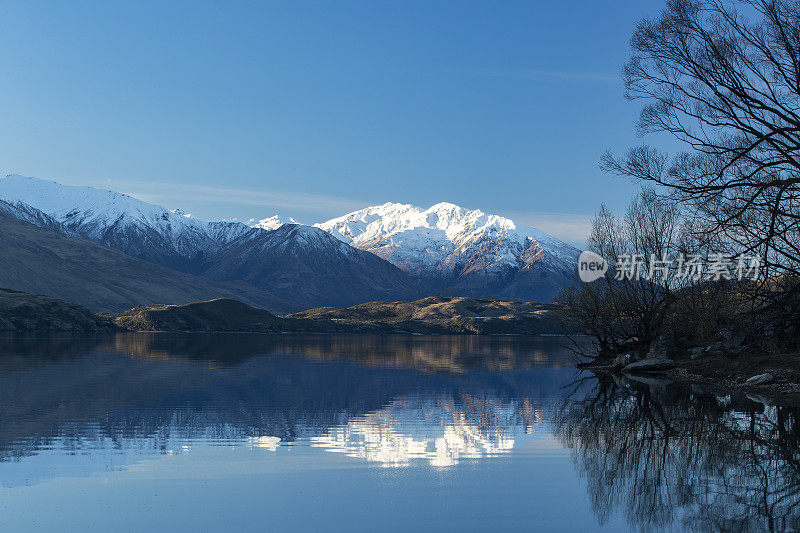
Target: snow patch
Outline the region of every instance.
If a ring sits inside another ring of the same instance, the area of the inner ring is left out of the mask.
[[[277,229],[285,224],[299,224],[294,218],[283,219],[278,215],[272,215],[274,216],[258,220],[252,218],[249,220],[247,225],[254,228],[258,228],[266,230],[273,230]]]

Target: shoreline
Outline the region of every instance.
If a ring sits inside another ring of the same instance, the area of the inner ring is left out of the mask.
[[[658,381],[665,386],[672,383],[713,389],[712,391],[724,394],[739,393],[769,406],[775,403],[789,403],[800,406],[800,353],[780,354],[742,354],[734,356],[710,356],[693,359],[674,359],[672,368],[640,370],[627,370],[623,368],[615,368],[613,364],[579,363],[576,367],[596,374],[603,374],[616,378],[621,377],[643,382]]]

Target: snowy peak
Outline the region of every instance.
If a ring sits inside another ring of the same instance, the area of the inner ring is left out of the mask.
[[[0,181],[0,198],[10,203],[22,203],[33,207],[49,215],[69,229],[75,230],[87,239],[101,240],[103,232],[110,227],[124,228],[147,227],[157,229],[160,233],[171,240],[176,240],[187,234],[196,234],[199,238],[206,230],[205,223],[198,221],[178,210],[170,211],[162,207],[144,202],[123,193],[83,186],[67,186],[51,181],[16,175],[9,175]]]
[[[347,285],[356,280],[361,296],[369,294],[372,299],[406,295],[409,287],[422,287],[427,295],[454,288],[474,297],[499,296],[548,301],[571,279],[577,262],[578,250],[542,232],[508,218],[442,201],[425,209],[409,204],[391,202],[362,209],[311,227],[298,224],[294,219],[275,216],[247,222],[200,220],[179,209],[170,210],[121,193],[89,187],[67,186],[45,180],[12,175],[0,180],[0,200],[4,213],[120,250],[124,253],[189,273],[207,275],[225,281],[243,280],[271,290],[287,285],[287,295],[305,283],[309,303],[358,301],[348,292]],[[341,287],[336,300],[320,300],[321,295],[331,294],[331,284]],[[288,269],[296,274],[289,285],[276,272]],[[414,275],[415,279],[380,260],[375,255]]]
[[[170,210],[118,192],[82,186],[66,186],[53,181],[15,175],[10,175],[0,180],[0,200],[25,211],[35,210],[44,213],[70,233],[120,250],[131,255],[179,269],[192,270],[191,261],[219,252],[223,246],[235,241],[252,239],[260,231],[278,229],[284,222],[274,217],[249,226],[235,221],[202,221],[179,209]]]
[[[194,218],[192,214],[191,213],[187,213],[183,211],[180,209],[171,209],[170,212],[177,215],[182,216],[189,219],[193,219]]]
[[[506,231],[516,229],[516,224],[509,219],[495,215],[487,215],[479,210],[468,210],[451,203],[442,202],[423,210],[410,204],[390,203],[366,208],[320,224],[315,225],[342,238],[359,242],[367,241],[377,237],[423,228],[443,231],[450,240],[461,238],[482,229],[495,228]]]
[[[322,254],[338,254],[349,258],[357,251],[315,227],[300,225],[292,218],[281,219],[277,215],[247,224],[234,221],[202,221],[179,209],[170,210],[121,193],[90,187],[61,185],[57,182],[16,175],[10,175],[0,180],[0,200],[8,213],[18,218],[62,226],[66,232],[115,248],[134,256],[182,270],[193,271],[210,257],[225,250],[228,245],[256,246],[269,241],[274,248],[281,244],[287,249],[301,249]]]
[[[0,198],[25,203],[51,215],[55,218],[67,220],[76,216],[77,211],[93,218],[117,218],[121,213],[131,218],[156,218],[173,215],[184,218],[183,213],[178,210],[174,213],[160,207],[143,202],[123,193],[83,186],[66,186],[53,181],[11,174],[0,180]]]
[[[285,224],[299,224],[294,218],[283,219],[278,215],[274,215],[270,217],[258,220],[253,218],[249,220],[247,225],[253,228],[257,228],[270,231],[270,230],[274,230],[279,228]]]
[[[557,263],[564,268],[572,268],[578,250],[540,231],[515,222],[499,215],[487,214],[480,210],[468,210],[451,203],[441,202],[425,210],[409,204],[388,203],[363,209],[318,225],[322,229],[358,248],[370,251],[409,271],[420,272],[435,270],[456,273],[497,272],[506,268],[527,268],[537,261]]]
[[[133,256],[177,270],[223,282],[249,285],[305,308],[324,306],[348,306],[375,300],[403,300],[418,297],[418,286],[407,274],[372,254],[352,247],[319,228],[290,223],[275,217],[251,223],[254,227],[234,221],[202,221],[181,210],[169,210],[120,193],[87,187],[64,186],[54,182],[19,176],[10,176],[0,180],[0,214],[29,221],[41,227],[53,226],[56,230],[99,243]]]
[[[365,241],[376,236],[401,232],[418,226],[417,208],[409,204],[387,203],[380,206],[369,207],[320,224],[314,225],[347,242],[351,242],[356,240]]]

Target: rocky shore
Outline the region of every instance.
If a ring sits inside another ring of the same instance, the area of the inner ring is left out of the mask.
[[[761,399],[770,399],[776,401],[788,401],[800,403],[800,353],[777,354],[764,352],[744,343],[744,339],[739,336],[706,345],[677,350],[667,339],[659,339],[645,356],[626,354],[578,364],[578,367],[592,372],[638,380],[656,380],[666,383],[672,382],[713,388],[722,393],[738,392]]]

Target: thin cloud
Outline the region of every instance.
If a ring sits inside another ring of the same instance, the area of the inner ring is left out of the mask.
[[[336,196],[297,192],[269,191],[228,188],[199,185],[183,185],[150,181],[108,180],[103,186],[113,187],[142,200],[172,208],[177,207],[190,210],[192,202],[206,202],[210,201],[284,210],[340,212],[345,213],[363,208],[370,203],[354,199]]]
[[[611,83],[615,83],[620,81],[619,75],[601,72],[557,70],[535,69],[472,69],[467,72],[481,76],[527,80],[554,80]]]
[[[508,217],[540,230],[568,243],[581,248],[585,246],[591,231],[592,216],[581,214],[549,213],[518,213],[507,215]]]

